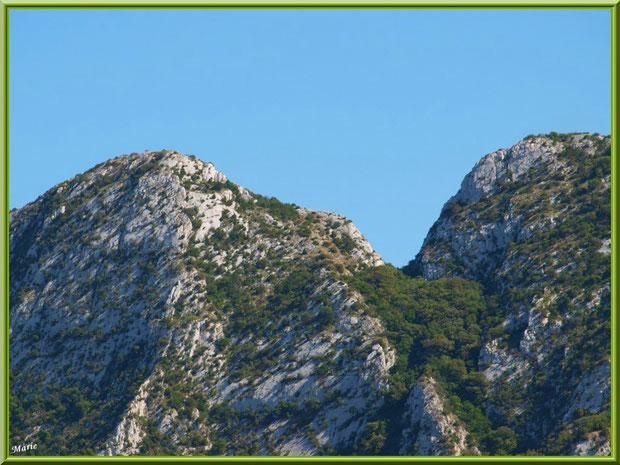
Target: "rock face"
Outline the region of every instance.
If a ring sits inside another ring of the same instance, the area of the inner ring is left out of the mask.
[[[38,407],[47,414],[38,420],[57,436],[67,436],[67,443],[40,445],[50,452],[114,454],[155,453],[203,454],[207,452],[302,455],[315,454],[355,442],[368,416],[382,404],[378,394],[385,386],[394,354],[382,338],[380,322],[363,314],[355,305],[359,298],[340,278],[359,268],[383,263],[352,223],[340,215],[309,210],[261,197],[231,183],[210,164],[175,152],[147,152],[114,159],[53,189],[20,210],[11,212],[11,380],[16,399],[52,398],[54,405],[28,404],[19,406],[29,412]],[[38,430],[15,417],[14,440],[27,441],[37,436]],[[71,431],[75,424],[93,432],[89,446],[77,446],[82,436]]]
[[[592,159],[610,148],[609,138],[584,134],[575,134],[561,137],[530,136],[508,150],[502,149],[487,155],[481,159],[463,181],[460,190],[444,206],[439,220],[434,224],[424,242],[421,251],[409,267],[410,272],[418,273],[429,279],[452,275],[460,275],[477,279],[485,279],[499,267],[504,259],[509,244],[521,241],[555,226],[558,215],[570,212],[572,200],[569,196],[574,191],[568,182],[578,180],[581,175],[582,163],[576,159],[581,156]],[[593,167],[602,171],[588,179],[594,182],[600,181],[599,189],[609,189],[610,175],[609,158],[605,158],[606,165]],[[513,198],[515,193],[521,194],[519,198]],[[575,203],[572,208],[582,206]]]
[[[421,378],[410,392],[405,405],[406,409],[403,415],[403,423],[407,426],[403,429],[401,441],[401,448],[399,452],[403,455],[420,455],[427,456],[448,455],[479,454],[478,449],[469,450],[466,443],[467,433],[454,414],[444,412],[444,400],[438,393],[434,378]]]
[[[489,334],[487,343],[480,353],[479,364],[491,383],[488,410],[496,420],[512,426],[524,435],[523,443],[529,448],[555,454],[600,452],[606,450],[604,435],[596,435],[595,448],[589,439],[576,448],[577,437],[583,438],[586,423],[608,424],[610,371],[609,359],[610,263],[610,138],[596,135],[582,134],[552,134],[548,136],[531,136],[507,150],[500,150],[483,157],[465,178],[458,193],[446,203],[440,217],[431,229],[417,257],[404,270],[410,274],[432,279],[448,276],[460,276],[480,281],[490,294],[495,295],[505,315],[503,323]],[[508,389],[521,394],[500,406],[492,399]]]
[[[62,455],[371,455],[475,455],[480,454],[609,455],[610,353],[610,170],[609,137],[584,134],[552,135],[530,136],[513,147],[487,155],[472,170],[431,229],[417,258],[402,271],[385,264],[355,226],[341,215],[307,209],[255,194],[229,180],[211,164],[171,150],[119,156],[55,187],[25,207],[10,212],[10,443],[38,443],[37,454]]]

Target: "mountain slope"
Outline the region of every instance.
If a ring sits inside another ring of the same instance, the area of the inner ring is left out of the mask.
[[[480,354],[479,365],[492,384],[486,410],[496,423],[508,425],[520,433],[520,449],[531,449],[545,454],[606,453],[609,449],[610,349],[610,138],[597,135],[552,133],[547,136],[530,136],[507,150],[500,150],[484,157],[465,178],[459,191],[444,207],[440,217],[431,229],[417,257],[405,268],[405,272],[431,279],[447,276],[459,276],[480,281],[489,295],[495,295],[505,317],[502,323],[489,331],[486,344]]]
[[[356,297],[339,278],[357,269],[382,262],[356,228],[340,215],[311,211],[259,196],[227,181],[213,166],[174,152],[147,152],[114,159],[53,189],[33,203],[11,214],[11,331],[12,441],[39,441],[39,453],[161,454],[250,453],[310,454],[355,438],[367,415],[381,403],[376,398],[394,356],[381,345],[380,323],[355,309]],[[326,423],[319,436],[309,433]],[[242,435],[247,441],[231,439]]]

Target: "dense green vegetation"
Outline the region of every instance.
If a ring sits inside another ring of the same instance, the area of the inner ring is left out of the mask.
[[[456,414],[471,434],[469,440],[470,444],[489,454],[509,454],[516,446],[515,432],[504,426],[494,423],[483,413],[487,387],[486,377],[478,370],[477,359],[486,331],[502,322],[502,315],[494,299],[485,296],[480,284],[459,278],[442,279],[428,282],[420,278],[411,278],[392,266],[387,265],[363,271],[350,279],[350,283],[362,293],[370,314],[379,316],[386,328],[386,335],[390,343],[396,350],[397,358],[391,373],[392,386],[387,394],[388,402],[377,421],[369,431],[370,436],[362,440],[358,453],[393,455],[398,453],[403,406],[410,389],[422,376],[433,377],[447,396],[446,408]]]
[[[41,390],[43,376],[31,377],[29,383],[23,383],[17,388],[11,388],[9,403],[10,407],[10,421],[11,440],[12,444],[29,443],[37,443],[36,454],[30,451],[30,455],[73,455],[78,449],[85,455],[94,455],[98,448],[102,446],[121,414],[125,404],[135,391],[131,391],[114,399],[106,399],[102,393],[84,386],[62,387],[53,384]],[[35,435],[27,439],[20,432],[34,429],[39,429]]]

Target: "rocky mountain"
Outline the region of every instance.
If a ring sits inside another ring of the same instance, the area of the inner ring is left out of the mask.
[[[417,257],[402,271],[384,263],[353,224],[341,215],[307,209],[256,194],[229,181],[209,163],[172,151],[148,152],[117,157],[55,187],[31,203],[10,213],[10,444],[38,444],[36,455],[316,455],[609,454],[610,168],[609,137],[581,134],[530,137],[511,148],[485,156],[465,179],[459,193],[447,203]]]
[[[486,412],[497,421],[508,425],[520,434],[523,446],[553,454],[609,453],[610,358],[610,246],[611,240],[610,139],[599,135],[551,133],[547,136],[530,136],[507,150],[500,150],[483,157],[465,178],[458,193],[444,206],[440,217],[431,229],[419,254],[404,270],[431,280],[447,276],[460,276],[482,282],[488,294],[495,296],[505,317],[499,326],[491,329],[479,356],[478,365],[491,383]]]
[[[381,336],[381,324],[355,308],[359,298],[339,277],[382,262],[357,229],[343,216],[300,208],[253,194],[229,181],[210,164],[173,152],[147,152],[114,159],[53,189],[33,203],[11,214],[11,380],[18,410],[13,427],[15,440],[28,441],[35,435],[54,453],[148,454],[261,453],[302,455],[316,453],[358,434],[367,416],[381,404],[377,394],[385,385],[393,354]],[[42,428],[56,438],[48,447]]]

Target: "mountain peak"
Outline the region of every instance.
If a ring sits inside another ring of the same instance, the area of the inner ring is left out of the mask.
[[[393,350],[384,349],[382,329],[376,319],[364,313],[361,297],[344,280],[359,270],[384,263],[353,224],[340,215],[306,209],[256,194],[231,182],[210,163],[174,151],[146,152],[114,158],[52,189],[24,208],[12,212],[10,236],[11,256],[11,363],[13,386],[26,386],[32,373],[45,378],[35,386],[43,394],[79,386],[106,428],[93,449],[102,454],[136,454],[146,430],[130,417],[141,391],[152,394],[151,385],[164,394],[172,369],[181,371],[180,361],[190,357],[193,365],[184,373],[202,386],[185,395],[201,397],[201,432],[211,428],[206,415],[211,403],[264,413],[284,402],[296,411],[339,390],[349,395],[337,408],[326,405],[313,413],[335,421],[324,442],[341,444],[375,412],[393,360]],[[284,454],[301,455],[320,448],[305,441],[305,431],[297,431],[294,421],[282,425],[266,417],[279,431],[278,450]],[[180,409],[164,397],[150,401],[144,416],[166,420],[153,409],[162,409],[175,417]],[[31,357],[32,335],[42,324],[47,330],[34,344],[39,355]],[[195,429],[183,423],[184,413],[175,422],[182,437]],[[327,373],[320,359],[339,357]],[[199,451],[210,445],[207,435]],[[257,354],[257,360],[247,359],[246,354]],[[62,364],[57,362],[56,353],[62,353]],[[91,360],[102,365],[92,370]],[[113,415],[105,409],[113,404]]]
[[[212,162],[206,162],[201,160],[194,155],[184,154],[177,151],[164,149],[159,151],[146,150],[140,153],[133,153],[129,155],[124,155],[114,158],[95,167],[94,169],[103,166],[114,166],[120,163],[130,170],[146,166],[150,168],[155,168],[159,165],[165,166],[184,175],[194,176],[195,181],[199,179],[205,182],[213,181],[216,182],[226,182],[227,178],[224,173],[217,170]]]
[[[525,240],[536,233],[551,229],[558,224],[559,210],[565,215],[576,208],[573,198],[588,190],[595,190],[599,194],[609,188],[609,175],[610,137],[597,134],[580,133],[560,134],[553,132],[546,135],[528,136],[508,149],[501,149],[484,156],[465,177],[458,192],[444,205],[440,217],[431,228],[417,257],[405,269],[412,274],[421,273],[425,278],[432,279],[447,275],[459,275],[488,278],[494,271],[512,243]],[[575,188],[580,183],[585,183],[579,190]]]
[[[478,161],[470,173],[464,178],[459,191],[451,200],[464,205],[476,202],[486,195],[492,194],[502,187],[502,183],[515,181],[531,170],[545,164],[554,171],[563,165],[557,157],[569,147],[573,150],[583,151],[586,155],[592,155],[604,145],[610,146],[610,138],[598,134],[578,133],[560,134],[553,132],[546,135],[528,136],[508,149],[501,149],[488,154]]]

